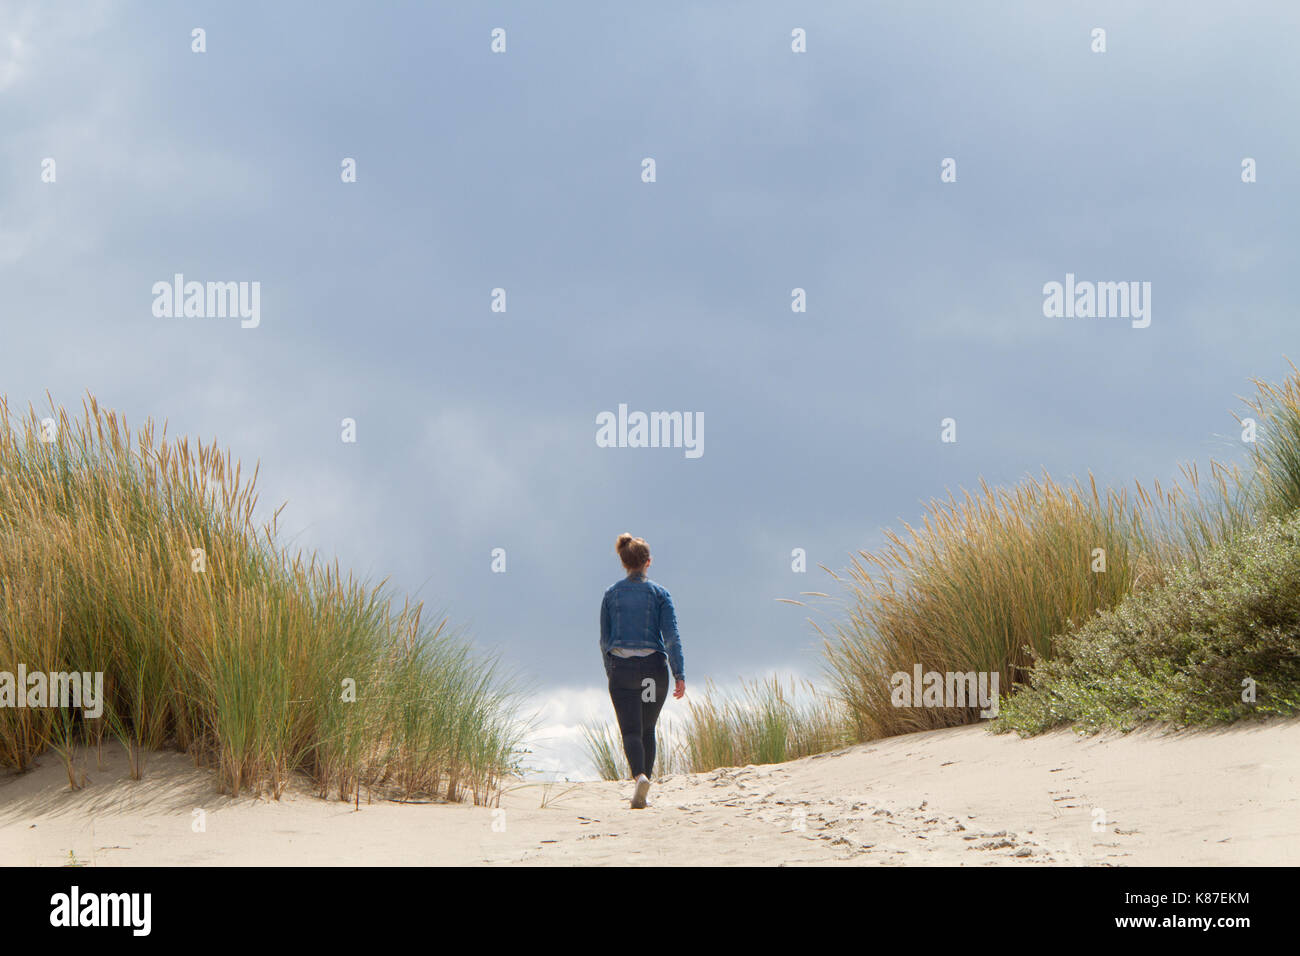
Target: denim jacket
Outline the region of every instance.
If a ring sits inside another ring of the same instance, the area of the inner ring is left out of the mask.
[[[682,649],[672,599],[667,589],[643,576],[624,578],[608,588],[602,600],[600,650],[608,672],[610,659],[609,650],[614,647],[636,650],[652,649],[666,654],[672,671],[677,680],[685,680]]]

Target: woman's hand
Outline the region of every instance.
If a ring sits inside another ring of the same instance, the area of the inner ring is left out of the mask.
[[[675,689],[672,696],[676,699],[680,699],[684,696],[686,687],[684,680],[678,679],[675,684]]]

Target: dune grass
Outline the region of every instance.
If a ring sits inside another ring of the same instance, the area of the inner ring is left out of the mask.
[[[1284,517],[1300,509],[1300,369],[1290,362],[1292,373],[1280,385],[1252,379],[1258,390],[1257,395],[1247,406],[1258,426],[1258,439],[1252,447],[1253,480],[1250,487],[1253,510],[1263,517]]]
[[[1071,633],[1100,640],[1099,628],[1118,626],[1116,620],[1101,615],[1170,582],[1190,601],[1189,579],[1211,587],[1205,566],[1226,574],[1222,547],[1249,534],[1268,518],[1289,514],[1300,504],[1300,374],[1292,374],[1280,387],[1258,382],[1260,396],[1248,406],[1258,418],[1261,436],[1253,448],[1249,474],[1212,462],[1208,482],[1192,467],[1184,469],[1184,481],[1171,488],[1134,486],[1134,491],[1099,490],[1094,481],[1062,485],[1045,476],[1004,490],[987,487],[931,502],[920,526],[889,533],[883,550],[859,553],[842,576],[847,607],[824,635],[826,661],[834,686],[852,714],[856,739],[863,740],[977,721],[978,707],[898,707],[891,698],[891,675],[921,665],[924,671],[997,673],[1003,694],[1037,674],[1041,681],[1056,673],[1038,664],[1051,659]],[[1068,653],[1083,654],[1077,637]]]
[[[683,758],[688,772],[704,772],[715,768],[778,763],[832,750],[853,742],[848,716],[836,699],[819,693],[810,683],[791,681],[786,686],[776,676],[765,680],[743,681],[738,694],[723,694],[710,682],[700,700],[690,700],[681,736]]]
[[[630,780],[630,769],[624,753],[622,739],[615,723],[584,722],[581,729],[585,748],[591,763],[600,779],[614,781]],[[657,780],[682,770],[678,748],[671,734],[667,729],[665,721],[662,717],[656,729],[656,756],[651,778]]]
[[[1258,396],[1248,404],[1259,430],[1251,452],[1252,472],[1241,484],[1247,520],[1222,535],[1208,555],[1190,555],[1158,585],[1132,593],[1124,601],[1054,638],[1049,653],[1038,655],[1025,686],[1008,700],[993,729],[1031,734],[1069,723],[1083,730],[1130,729],[1145,721],[1204,726],[1251,718],[1300,713],[1300,371],[1292,364],[1292,374],[1278,386],[1257,380]]]
[[[521,728],[516,716],[517,695],[494,661],[479,656],[443,626],[423,624],[420,606],[397,606],[382,584],[370,586],[309,555],[290,554],[275,543],[275,517],[259,528],[254,522],[256,472],[246,477],[237,461],[213,445],[172,440],[148,422],[133,435],[125,421],[88,396],[78,419],[54,408],[52,435],[31,409],[21,422],[12,421],[7,403],[0,405],[0,670],[103,672],[106,708],[97,720],[69,711],[0,708],[0,764],[22,770],[50,747],[67,762],[71,785],[79,785],[71,760],[75,747],[117,737],[131,754],[133,777],[144,775],[149,752],[169,745],[191,753],[198,765],[214,767],[223,792],[263,791],[279,796],[294,771],[309,775],[322,795],[356,798],[362,788],[488,801],[513,767]]]
[[[1136,488],[1135,494],[1099,490],[1095,483],[1062,485],[1045,476],[1006,490],[982,485],[979,492],[931,502],[920,526],[887,533],[887,546],[877,553],[859,552],[841,579],[849,595],[847,614],[825,637],[825,653],[834,685],[853,717],[857,739],[864,740],[978,720],[978,708],[895,707],[890,676],[920,664],[925,671],[998,673],[1002,690],[1025,678],[1035,653],[1047,653],[1053,636],[1104,608],[1113,607],[1136,586],[1159,580],[1169,559],[1192,552],[1201,554],[1236,517],[1233,509],[1210,510],[1190,506],[1196,499],[1180,490]],[[1213,479],[1226,492],[1229,474],[1219,470]]]
[[[776,678],[743,682],[738,693],[725,694],[710,682],[697,700],[688,694],[686,715],[666,729],[668,718],[661,718],[657,740],[656,778],[674,772],[695,773],[717,768],[782,762],[842,747],[854,741],[847,714],[835,699],[819,693],[811,684],[792,681],[786,685]],[[589,758],[603,780],[627,779],[628,769],[616,725],[584,725],[584,738]]]

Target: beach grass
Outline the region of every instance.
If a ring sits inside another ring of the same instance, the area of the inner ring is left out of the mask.
[[[630,769],[624,752],[622,739],[616,724],[588,721],[580,725],[584,746],[590,762],[600,779],[610,781],[630,780]],[[663,719],[656,727],[656,755],[651,777],[657,780],[682,770],[678,748]]]
[[[1292,373],[1279,384],[1251,380],[1258,390],[1255,398],[1246,403],[1257,428],[1258,436],[1252,447],[1253,480],[1251,488],[1253,509],[1262,516],[1284,517],[1300,509],[1300,369],[1290,362]]]
[[[1086,731],[1109,729],[1128,730],[1147,720],[1186,726],[1211,726],[1245,719],[1300,714],[1300,371],[1291,363],[1291,375],[1278,385],[1256,380],[1257,396],[1247,403],[1257,434],[1251,447],[1251,473],[1240,483],[1243,520],[1221,534],[1207,554],[1191,554],[1167,572],[1161,584],[1132,593],[1117,605],[1054,637],[1049,652],[1038,656],[1024,686],[1008,700],[994,724],[994,730],[1034,734],[1066,723]]]
[[[777,763],[835,749],[853,742],[848,715],[835,698],[818,692],[811,683],[773,678],[742,682],[737,692],[725,693],[710,681],[698,696],[687,694],[685,715],[678,720],[661,719],[657,734],[656,777],[676,772],[697,773],[724,767]],[[602,780],[627,779],[627,766],[618,729],[614,724],[584,724],[583,733],[588,757]]]
[[[1132,491],[1097,488],[1095,481],[1060,484],[1045,475],[1008,489],[988,487],[931,502],[919,526],[887,532],[884,548],[858,554],[844,573],[834,575],[844,588],[844,609],[823,633],[826,661],[833,684],[852,716],[858,741],[978,721],[981,708],[896,706],[892,676],[920,665],[924,671],[997,673],[1003,695],[1017,686],[1065,679],[1049,663],[1058,655],[1073,661],[1089,658],[1083,645],[1123,633],[1116,609],[1137,611],[1159,595],[1178,594],[1186,601],[1204,601],[1231,566],[1223,549],[1258,532],[1272,518],[1288,515],[1300,505],[1300,374],[1294,373],[1278,387],[1257,381],[1259,396],[1248,404],[1260,427],[1248,471],[1212,462],[1206,480],[1194,465],[1183,468],[1183,480],[1170,487],[1133,485]],[[1043,690],[1031,720],[1029,700],[1005,725],[1047,727],[1049,715],[1075,711],[1083,721],[1097,717],[1085,707],[1070,711]],[[1166,670],[1145,675],[1144,699],[1155,693],[1165,678],[1173,682],[1161,693],[1185,696],[1196,683],[1177,683]],[[1079,697],[1086,679],[1104,679],[1100,669],[1086,675],[1075,665],[1068,694]],[[1141,712],[1174,714],[1179,709],[1169,704],[1138,707]],[[1109,681],[1139,681],[1131,669],[1105,677]],[[1207,716],[1184,699],[1184,717]],[[1263,574],[1262,566],[1248,564],[1242,575]]]
[[[1095,483],[1062,485],[1045,476],[1006,490],[982,485],[978,492],[931,502],[920,526],[887,533],[887,545],[876,553],[860,552],[839,579],[848,591],[848,613],[825,636],[825,651],[835,688],[853,716],[856,736],[862,740],[965,723],[978,718],[979,707],[899,707],[894,705],[891,674],[912,672],[917,663],[926,671],[998,673],[1001,689],[1025,678],[1034,653],[1047,653],[1052,636],[1120,600],[1141,581],[1160,577],[1163,556],[1174,549],[1168,527],[1149,519],[1155,500],[1140,488],[1135,496],[1099,490]]]
[[[699,699],[690,699],[681,734],[682,755],[689,772],[704,772],[715,768],[778,763],[836,749],[854,742],[848,714],[836,698],[819,692],[810,682],[793,680],[784,682],[776,676],[742,682],[736,693],[723,693],[710,682]]]
[[[66,755],[75,746],[117,737],[129,751],[134,778],[145,775],[149,752],[170,746],[192,754],[197,764],[214,768],[222,792],[282,792],[294,772],[308,774],[321,794],[353,799],[364,788],[487,802],[514,767],[522,726],[517,717],[518,695],[495,661],[480,655],[443,623],[425,624],[420,605],[399,604],[382,583],[370,585],[309,554],[292,553],[276,544],[276,513],[258,527],[256,478],[217,445],[170,438],[150,421],[133,433],[123,418],[88,396],[78,417],[53,407],[44,424],[33,408],[19,421],[0,403],[0,670],[101,672],[104,676],[103,714],[96,718],[54,709],[0,708],[0,765],[24,770],[47,748]]]

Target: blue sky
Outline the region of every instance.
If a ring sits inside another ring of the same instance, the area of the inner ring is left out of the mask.
[[[608,715],[596,645],[600,592],[620,574],[612,542],[625,529],[649,539],[657,577],[676,597],[691,682],[819,671],[818,641],[802,610],[776,601],[830,584],[817,565],[839,567],[945,490],[1047,471],[1115,483],[1175,476],[1180,461],[1241,458],[1231,412],[1253,376],[1278,379],[1295,349],[1300,7],[1285,3],[1211,4],[865,3],[603,4],[7,3],[0,10],[0,384],[12,403],[78,403],[86,389],[133,421],[168,419],[170,431],[218,438],[248,463],[260,459],[263,503],[289,502],[280,522],[287,538],[424,599],[533,683],[568,768],[576,719]],[[151,286],[180,272],[190,280],[261,282],[261,324],[153,316]],[[1152,283],[1152,321],[1044,318],[1042,285],[1065,278]],[[702,414],[706,451],[596,447],[595,416],[619,406]],[[956,418],[958,442],[940,442],[940,420]],[[790,571],[794,547],[807,549],[809,573]],[[340,442],[340,420],[357,420],[357,443]],[[491,573],[491,550],[506,548],[507,573]],[[343,158],[357,160],[357,182],[340,182]],[[807,30],[807,53],[791,52],[792,29]],[[1257,160],[1258,182],[1241,182],[1243,158]],[[491,53],[491,30],[506,29],[506,53]],[[807,290],[807,312],[790,311],[793,288]],[[492,289],[506,289],[507,312],[490,311]],[[191,52],[192,28],[206,30],[206,53]],[[957,160],[957,182],[939,181],[946,157]],[[56,159],[57,182],[41,182],[44,158]],[[1090,50],[1095,27],[1106,29],[1106,53]],[[655,158],[657,181],[641,181],[643,158]]]

